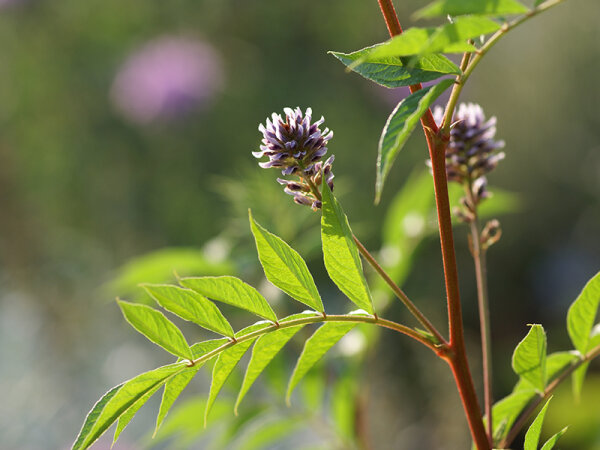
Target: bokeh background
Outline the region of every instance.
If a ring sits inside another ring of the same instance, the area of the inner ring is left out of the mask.
[[[114,296],[145,301],[133,286],[143,277],[169,277],[173,265],[192,275],[235,273],[258,286],[282,310],[297,311],[262,280],[246,220],[248,206],[260,222],[288,241],[306,257],[331,303],[343,311],[343,301],[322,276],[316,215],[292,204],[274,180],[277,172],[260,170],[250,152],[259,145],[258,123],[285,106],[311,107],[336,134],[329,147],[335,155],[336,190],[356,232],[374,251],[383,246],[380,235],[387,208],[415,168],[422,169],[426,153],[421,131],[416,132],[396,162],[380,206],[373,206],[375,160],[378,137],[388,115],[407,90],[385,90],[345,70],[326,50],[351,51],[388,38],[375,0],[174,0],[166,2],[102,0],[0,0],[0,427],[0,448],[13,449],[68,448],[90,407],[107,389],[132,376],[170,361],[169,356],[145,341],[120,316]],[[505,234],[491,252],[489,264],[497,398],[507,394],[516,380],[510,369],[510,352],[527,331],[527,323],[543,323],[548,331],[551,352],[570,348],[564,324],[567,307],[585,283],[600,267],[600,95],[597,81],[600,68],[600,3],[571,0],[509,34],[484,60],[464,91],[463,100],[477,102],[498,119],[498,137],[506,141],[507,158],[490,177],[491,185],[516,194],[519,202],[499,217]],[[370,393],[365,422],[373,448],[448,449],[469,448],[469,436],[448,370],[415,345],[384,332],[360,387]],[[600,449],[600,365],[592,365],[583,402],[574,406],[566,385],[551,408],[544,433],[548,436],[570,421],[571,427],[561,442],[564,449]],[[403,287],[439,323],[444,324],[443,284],[437,237],[431,234],[420,243]],[[466,245],[466,229],[458,227],[457,240],[467,333],[475,374],[479,373],[478,341],[473,270]],[[154,414],[149,404],[123,435],[115,449],[146,448]],[[411,26],[410,14],[425,3],[412,0],[396,4],[403,26]],[[161,252],[141,269],[127,262],[156,250]],[[399,305],[392,304],[387,314],[399,320],[408,317]],[[207,391],[206,376],[189,389],[197,394]],[[283,398],[273,398],[274,407],[283,408]],[[190,341],[204,336],[190,329]],[[110,441],[104,438],[96,448],[107,448]]]

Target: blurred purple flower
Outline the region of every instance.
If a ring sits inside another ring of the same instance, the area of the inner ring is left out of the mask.
[[[149,42],[127,59],[116,76],[111,91],[111,98],[116,107],[127,119],[140,124],[146,124],[162,120],[168,120],[184,116],[207,105],[221,87],[223,72],[220,58],[213,47],[199,40],[172,36],[164,36]]]

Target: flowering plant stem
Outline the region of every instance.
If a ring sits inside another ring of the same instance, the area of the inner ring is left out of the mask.
[[[445,358],[451,367],[462,402],[472,436],[479,450],[490,449],[492,445],[486,433],[481,416],[481,412],[469,368],[465,347],[457,267],[454,246],[447,182],[445,153],[449,137],[440,133],[429,109],[421,120],[429,150],[433,174],[436,205],[437,210],[447,299],[450,341],[449,346],[449,352]],[[391,0],[378,0],[383,15],[389,32],[392,37],[403,32],[399,22]],[[411,92],[421,89],[421,85],[410,86]]]

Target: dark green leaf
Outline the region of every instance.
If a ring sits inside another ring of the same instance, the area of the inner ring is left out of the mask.
[[[543,3],[546,0],[535,0],[534,5],[534,7],[536,7]]]
[[[288,385],[287,396],[288,402],[294,388],[309,370],[347,333],[357,325],[355,323],[337,322],[324,322],[316,331],[305,343],[303,350],[297,362]]]
[[[205,424],[207,420],[210,410],[222,387],[240,360],[252,344],[255,339],[249,339],[249,340],[239,343],[223,351],[218,358],[213,369],[211,386],[205,413]]]
[[[547,440],[542,447],[541,450],[552,450],[556,444],[556,443],[565,432],[567,431],[568,427],[565,427],[560,431]]]
[[[158,386],[162,385],[172,376],[180,371],[185,369],[185,366],[178,364],[171,364],[137,376],[121,385],[119,389],[109,391],[94,407],[90,413],[73,447],[73,450],[86,449],[90,446],[116,421],[141,398]]]
[[[260,261],[266,276],[269,281],[296,300],[301,302],[320,312],[324,311],[323,305],[320,296],[313,279],[302,257],[285,242],[259,225],[252,217],[250,212],[250,223],[255,240]]]
[[[360,308],[372,314],[373,310],[372,299],[363,271],[362,263],[346,216],[328,186],[324,176],[322,191],[322,207],[321,234],[325,267],[330,277],[342,292],[354,303]]]
[[[239,405],[243,398],[254,382],[275,356],[283,347],[304,325],[300,326],[280,329],[262,336],[257,340],[252,352],[252,355],[246,371],[242,386],[239,393],[235,406],[236,413]]]
[[[256,289],[237,278],[229,276],[223,276],[219,277],[204,277],[184,278],[180,280],[180,284],[197,292],[211,299],[219,301],[241,308],[273,322],[277,322],[277,317],[265,299]]]
[[[524,446],[524,450],[538,450],[538,445],[543,423],[547,408],[552,398],[550,397],[545,404],[527,431],[525,437]]]
[[[444,16],[455,16],[472,14],[477,15],[493,16],[497,17],[509,14],[516,14],[527,13],[528,9],[522,4],[515,0],[437,0],[427,6],[417,11],[414,15],[417,18],[428,18]]]
[[[339,52],[329,52],[352,70],[365,78],[388,88],[393,88],[431,81],[448,74],[460,74],[460,69],[451,61],[442,55],[434,54],[411,58],[410,65],[408,59],[399,57],[371,58],[368,62],[364,62],[357,65],[355,63],[360,60],[364,60],[369,52],[384,44],[378,44],[377,46],[369,47],[347,54]]]
[[[547,344],[545,331],[542,326],[538,324],[534,324],[527,335],[518,345],[513,353],[512,366],[516,373],[532,384],[535,389],[541,392],[545,389],[547,377],[546,366],[546,354]]]
[[[120,307],[126,320],[139,332],[156,344],[175,355],[185,359],[193,359],[191,351],[181,331],[159,311],[145,305],[129,303],[122,301],[117,301]]]
[[[171,285],[143,285],[147,291],[162,307],[184,319],[192,322],[204,328],[226,336],[232,337],[234,333],[230,325],[218,308],[209,300],[203,296],[191,290]]]
[[[379,144],[377,166],[376,197],[376,202],[379,202],[385,180],[397,155],[418,123],[420,119],[437,98],[449,87],[453,84],[453,80],[441,80],[441,82],[433,86],[422,89],[408,96],[399,103],[388,118],[380,139]]]
[[[594,324],[600,303],[600,271],[587,283],[578,297],[570,307],[567,316],[567,329],[572,342],[576,349],[583,355],[588,352],[593,344],[590,342]]]

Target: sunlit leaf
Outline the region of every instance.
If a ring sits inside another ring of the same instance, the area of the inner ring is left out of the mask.
[[[168,413],[176,400],[194,377],[203,364],[196,364],[196,365],[186,370],[185,370],[169,379],[165,385],[157,418],[154,432],[154,436],[161,426]]]
[[[368,47],[351,53],[329,52],[352,70],[365,78],[388,88],[393,88],[431,81],[448,74],[456,75],[461,73],[460,69],[451,61],[442,55],[434,54],[411,58],[391,57],[375,58],[371,57],[367,62],[365,59],[368,53],[385,44],[379,44],[372,47]],[[366,61],[356,65],[356,61],[364,60]]]
[[[541,432],[546,411],[550,402],[552,398],[549,398],[528,429],[525,436],[524,446],[524,450],[538,450],[538,445]]]
[[[280,238],[269,232],[257,223],[249,213],[252,232],[254,236],[260,261],[266,276],[269,281],[296,300],[301,302],[320,312],[325,311],[313,278],[301,256]]]
[[[252,355],[246,371],[242,386],[238,395],[235,407],[236,412],[239,405],[243,398],[254,382],[275,356],[283,347],[304,325],[295,327],[283,328],[261,336],[257,341],[252,351]]]
[[[398,153],[402,148],[423,115],[438,97],[449,87],[453,84],[453,80],[441,80],[438,84],[420,90],[410,95],[401,101],[392,112],[387,121],[382,133],[379,143],[377,166],[376,197],[376,203],[380,200],[385,180]]]
[[[139,332],[151,341],[173,354],[182,358],[189,359],[193,359],[191,350],[184,337],[181,331],[159,311],[145,305],[129,303],[122,301],[117,301],[120,307],[126,320]]]
[[[184,319],[192,322],[204,328],[226,336],[233,336],[233,331],[229,323],[217,307],[208,299],[194,291],[171,285],[143,285],[146,290],[162,307]]]
[[[240,360],[252,344],[255,339],[251,339],[239,343],[223,351],[218,358],[213,369],[211,386],[205,413],[205,424],[207,420],[210,410],[222,387]]]
[[[552,450],[558,441],[567,430],[568,428],[567,426],[547,440],[542,447],[541,450]]]
[[[547,356],[546,361],[546,383],[554,379],[579,359],[577,355],[573,352],[568,352],[565,351],[561,352],[556,352]],[[521,390],[528,390],[534,387],[531,382],[520,376],[519,382],[514,386],[513,392]]]
[[[474,15],[497,16],[503,16],[509,14],[516,14],[527,13],[529,10],[522,4],[515,0],[437,0],[432,3],[417,11],[414,15],[417,18],[427,18],[443,16],[454,16],[474,14]]]
[[[536,391],[533,389],[527,389],[511,393],[511,394],[494,404],[492,411],[492,415],[494,435],[496,437],[500,440],[504,438],[519,415],[527,405],[536,395]]]
[[[580,294],[568,310],[567,319],[567,330],[573,344],[578,351],[584,356],[591,348],[590,341],[592,338],[591,334],[594,327],[594,323],[598,312],[598,308],[600,304],[600,271],[587,283]]]
[[[287,394],[288,401],[295,387],[304,376],[336,343],[356,325],[355,323],[337,322],[324,322],[305,343],[303,350],[297,362],[288,385]]]
[[[572,374],[572,385],[573,395],[576,401],[580,401],[583,386],[588,367],[589,367],[589,361],[581,364]]]
[[[330,277],[342,292],[354,303],[360,308],[373,314],[372,298],[364,274],[362,264],[356,244],[346,216],[327,184],[324,176],[322,191],[322,208],[321,231],[324,261],[326,269]]]
[[[513,353],[512,362],[512,367],[516,373],[531,383],[534,388],[540,392],[545,389],[546,381],[546,355],[547,343],[545,331],[542,326],[538,324],[534,324],[527,335],[518,345]]]
[[[120,435],[130,422],[138,411],[156,392],[163,384],[159,384],[147,392],[130,406],[119,418],[117,422],[117,426],[114,433],[113,440],[113,446],[115,442],[116,443]]]

